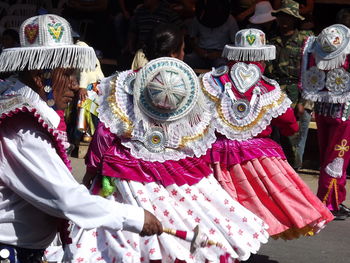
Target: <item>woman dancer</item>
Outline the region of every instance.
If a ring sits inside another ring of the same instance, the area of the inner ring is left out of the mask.
[[[197,77],[187,65],[178,59],[169,57],[164,57],[149,61],[139,72],[125,71],[103,80],[99,87],[102,93],[99,114],[101,122],[95,134],[86,158],[88,174],[98,175],[92,188],[95,193],[102,193],[108,199],[136,204],[154,212],[161,221],[164,227],[191,232],[197,225],[210,239],[220,242],[222,246],[207,246],[190,252],[190,243],[165,233],[158,237],[143,238],[126,231],[111,231],[101,228],[88,231],[80,231],[77,227],[73,230],[72,235],[74,242],[70,247],[73,259],[84,261],[86,257],[93,261],[99,259],[103,262],[203,262],[207,260],[215,262],[224,261],[230,258],[244,260],[257,251],[262,243],[268,241],[264,222],[233,200],[221,187],[213,177],[211,169],[204,161],[196,157],[206,153],[207,149],[216,140],[214,131],[210,126],[212,116],[206,100],[200,89]],[[167,55],[182,54],[183,41],[180,48]],[[92,177],[88,175],[87,182]],[[99,188],[102,176],[102,184]]]
[[[333,216],[329,212],[289,165],[280,146],[268,137],[271,132],[271,125],[277,126],[282,134],[289,136],[298,131],[298,126],[290,106],[290,100],[281,91],[277,82],[263,76],[265,65],[264,61],[274,59],[275,55],[275,46],[265,45],[265,35],[262,31],[255,29],[240,30],[236,35],[236,46],[226,45],[223,55],[230,60],[228,65],[214,70],[206,74],[202,78],[203,89],[214,104],[216,114],[215,123],[216,129],[221,135],[206,156],[206,160],[211,163],[216,177],[221,184],[234,199],[264,220],[269,226],[269,234],[275,238],[292,239],[304,235],[311,235],[318,231],[324,224],[332,220]]]

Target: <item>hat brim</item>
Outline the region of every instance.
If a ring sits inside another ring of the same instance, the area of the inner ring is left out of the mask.
[[[276,47],[272,45],[265,45],[261,47],[241,47],[229,45],[225,45],[225,47],[223,51],[222,56],[230,60],[239,61],[257,61],[274,60],[276,57]]]
[[[91,70],[95,69],[97,58],[92,47],[86,47],[75,45],[63,45],[61,46],[48,46],[44,47],[40,46],[36,47],[20,47],[4,49],[0,56],[0,72],[11,72],[27,70],[49,69],[60,68],[73,68],[85,70]]]
[[[261,24],[266,23],[271,21],[276,20],[276,17],[271,15],[272,14],[264,14],[262,15],[253,15],[253,16],[249,18],[249,22],[253,24]]]
[[[175,58],[167,57],[162,57],[150,61],[139,71],[136,78],[133,93],[134,91],[134,105],[137,105],[142,112],[154,120],[164,122],[174,121],[180,119],[191,112],[192,108],[196,106],[199,90],[199,84],[197,76],[192,69],[182,61]],[[176,75],[180,75],[188,92],[185,98],[176,109],[170,110],[161,109],[153,104],[146,91],[148,85],[153,78],[161,73],[161,71],[166,72],[176,72]]]
[[[349,49],[350,49],[349,44],[350,40],[349,35],[350,32],[345,26],[341,25],[336,25],[338,26],[337,28],[342,31],[344,36],[343,40],[343,44],[336,50],[332,52],[325,52],[319,44],[317,40],[313,42],[313,46],[312,48],[313,52],[315,52],[319,58],[326,60],[330,60],[335,58],[343,53]]]
[[[297,18],[301,20],[305,20],[305,18],[299,14],[296,14],[292,12],[289,8],[280,8],[282,9],[278,9],[271,12],[272,14],[279,15],[277,14],[282,12]]]

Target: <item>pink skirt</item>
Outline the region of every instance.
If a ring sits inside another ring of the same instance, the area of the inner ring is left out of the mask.
[[[333,216],[329,211],[287,162],[280,157],[268,157],[264,156],[258,158],[235,164],[228,168],[218,162],[213,162],[214,173],[219,182],[232,197],[245,207],[264,220],[269,226],[268,233],[275,238],[292,239],[297,238],[302,235],[312,235],[320,230],[327,223],[333,220]]]

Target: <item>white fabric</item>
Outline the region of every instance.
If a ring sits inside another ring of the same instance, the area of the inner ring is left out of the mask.
[[[159,236],[143,237],[123,231],[112,231],[101,229],[95,229],[87,231],[82,231],[77,227],[73,228],[72,234],[73,242],[66,251],[66,262],[90,263],[95,262],[107,263],[116,262],[148,262],[152,260],[160,260],[164,263],[173,263],[175,259],[184,260],[188,263],[202,262],[206,259],[210,262],[219,262],[219,257],[227,251],[234,259],[247,260],[251,253],[255,253],[259,250],[261,243],[266,243],[268,238],[266,230],[268,226],[260,219],[231,198],[222,188],[212,175],[207,178],[203,178],[200,182],[192,186],[186,185],[179,186],[175,185],[164,187],[156,183],[143,184],[138,182],[129,182],[116,179],[115,183],[118,189],[109,199],[128,203],[137,204],[153,213],[161,220],[163,227],[191,232],[198,225],[204,233],[208,235],[211,240],[223,243],[224,250],[214,246],[198,249],[195,254],[190,254],[190,243],[165,233]]]
[[[47,247],[53,239],[56,232],[56,217],[67,218],[84,228],[104,227],[110,229],[123,229],[136,232],[140,232],[143,226],[144,213],[141,208],[109,201],[98,196],[92,196],[83,185],[78,184],[54,148],[51,135],[47,133],[30,118],[16,122],[12,121],[9,125],[1,125],[0,134],[0,242],[22,247],[39,249]],[[17,93],[27,97],[30,101],[37,101],[38,112],[48,113],[51,122],[57,126],[59,117],[41,100],[37,94],[27,87],[17,85]],[[16,93],[13,89],[9,94]]]

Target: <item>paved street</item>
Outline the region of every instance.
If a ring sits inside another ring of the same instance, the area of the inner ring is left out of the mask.
[[[311,237],[304,237],[293,241],[276,240],[270,239],[266,245],[263,245],[261,249],[257,255],[253,255],[246,263],[350,263],[350,218],[345,221],[334,221],[327,225],[325,229],[315,236]],[[83,159],[71,158],[73,170],[73,173],[77,180],[80,181],[85,171]],[[301,174],[301,176],[314,192],[316,192],[317,186],[317,175],[309,174]],[[348,180],[347,188],[350,194],[350,181]],[[350,206],[350,199],[348,199],[345,204]]]

